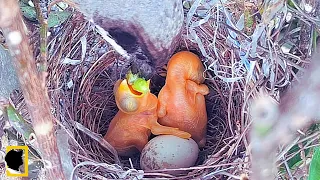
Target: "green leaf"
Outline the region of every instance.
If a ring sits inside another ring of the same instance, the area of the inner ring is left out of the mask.
[[[290,169],[294,169],[293,168],[298,166],[302,163],[302,159],[300,155],[300,153],[297,154],[290,159],[288,161],[288,165]],[[300,149],[301,148],[297,145],[294,145],[288,152],[288,154],[293,154],[299,151]],[[304,141],[304,143],[303,146],[305,143]]]
[[[294,169],[299,166],[303,163],[302,159],[300,155],[300,153],[298,153],[289,160],[288,159],[288,164],[290,169]],[[292,154],[298,152],[300,149],[298,145],[293,146],[289,151],[288,154]],[[311,149],[309,148],[305,150],[304,151],[305,155],[307,156],[309,154]],[[305,143],[301,143],[304,145],[308,142],[303,142]]]
[[[26,139],[29,143],[32,133],[34,136],[34,131],[31,124],[30,124],[23,119],[23,118],[11,104],[8,104],[10,105],[6,108],[8,117],[10,123],[19,133],[23,135],[24,139]]]
[[[315,147],[315,151],[313,155],[309,169],[309,175],[308,180],[319,180],[320,174],[320,149],[318,146],[316,149]]]
[[[21,1],[19,2],[20,4],[20,8],[23,15],[23,16],[32,21],[37,21],[37,17],[36,10],[34,7],[32,7],[25,3]]]
[[[71,15],[72,13],[68,11],[51,11],[48,17],[48,26],[49,28],[60,25],[66,21]],[[23,16],[32,21],[37,21],[37,15],[35,7],[32,7],[25,3],[21,1],[20,2],[20,8],[22,12]]]
[[[317,49],[317,40],[318,34],[316,28],[314,28],[313,31],[313,38],[312,39],[313,43],[312,41],[314,51],[318,50]]]
[[[297,154],[291,158],[287,160],[288,165],[291,170],[293,170],[300,166],[303,162],[300,153]],[[320,127],[320,124],[314,124],[310,126],[307,132],[307,134],[313,134],[315,132],[319,131]],[[299,151],[300,149],[301,148],[297,145],[294,145],[287,153],[288,155],[293,154]],[[311,152],[312,152],[314,148],[307,148],[309,149],[305,149],[304,152],[306,156],[309,156]],[[307,141],[303,142],[302,143],[303,147],[304,146],[309,142]],[[285,167],[284,170],[285,172]]]
[[[71,12],[67,11],[55,11],[57,12],[52,12],[49,14],[48,21],[48,26],[49,28],[52,27],[60,25],[66,21],[71,15]]]
[[[294,170],[302,164],[303,162],[302,158],[300,153],[297,154],[292,157],[293,158],[287,159],[288,167],[292,170]],[[300,149],[301,148],[297,145],[294,145],[287,153],[288,155],[293,154],[299,151]],[[314,148],[309,148],[304,150],[305,155],[307,156],[311,153]],[[283,164],[280,168],[280,172],[286,172],[286,169],[284,165]],[[305,146],[307,142],[302,142],[303,146]]]
[[[293,8],[296,9],[294,3],[293,4],[292,0],[287,0],[288,7],[289,6]]]
[[[142,78],[139,78],[135,80],[132,86],[132,88],[136,91],[140,92],[145,93],[149,91],[149,87],[147,82],[146,80]]]

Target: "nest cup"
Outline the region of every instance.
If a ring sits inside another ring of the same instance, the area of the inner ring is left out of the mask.
[[[69,138],[70,150],[74,166],[84,163],[76,169],[75,173],[79,178],[89,177],[94,179],[103,177],[116,179],[117,178],[143,177],[161,178],[165,177],[170,178],[190,179],[201,178],[207,179],[223,177],[223,175],[214,173],[218,170],[231,168],[230,174],[243,174],[242,166],[233,167],[232,163],[241,161],[245,155],[242,143],[234,138],[240,130],[240,120],[242,100],[241,84],[236,82],[231,95],[230,86],[218,78],[214,77],[213,72],[205,71],[206,79],[205,84],[210,88],[210,93],[205,96],[208,119],[207,130],[207,139],[206,146],[200,149],[199,156],[195,166],[182,169],[187,173],[173,177],[169,171],[161,170],[141,172],[140,167],[140,154],[129,158],[115,157],[109,145],[102,140],[107,131],[110,122],[118,111],[113,94],[113,86],[118,79],[124,78],[130,64],[112,49],[94,29],[93,25],[86,21],[80,13],[76,13],[63,27],[54,29],[49,41],[49,73],[48,77],[49,95],[52,101],[55,115],[62,124],[73,136]],[[166,71],[157,66],[157,74],[151,80],[151,92],[157,95],[165,81],[165,77],[158,75]],[[176,52],[188,50],[197,54],[204,61],[197,44],[192,43],[184,35]],[[82,60],[76,65],[62,62],[66,58]],[[23,109],[23,104],[17,107]],[[221,63],[227,64],[230,62],[226,61]],[[33,45],[37,47],[37,41]],[[86,164],[84,162],[94,162]]]
[[[105,143],[93,138],[87,133],[74,126],[75,122],[79,123],[94,133],[104,136],[107,131],[110,122],[118,111],[115,101],[113,91],[113,86],[117,79],[124,78],[129,67],[129,63],[115,52],[93,29],[92,25],[83,20],[76,23],[71,23],[64,27],[64,31],[58,32],[56,36],[57,40],[54,44],[49,44],[58,52],[62,52],[60,56],[57,54],[51,56],[49,80],[51,80],[51,89],[56,89],[49,94],[54,100],[57,116],[64,125],[68,129],[73,133],[74,137],[69,140],[74,165],[87,161],[91,161],[108,164],[111,167],[85,166],[77,169],[77,176],[82,177],[96,174],[105,175],[109,178],[115,178],[130,169],[140,170],[139,160],[140,153],[133,157],[127,158],[120,157],[120,163]],[[187,174],[181,175],[180,178],[193,178],[209,176],[211,172],[213,172],[220,168],[219,164],[226,164],[234,161],[235,157],[225,152],[230,151],[237,151],[241,147],[228,147],[236,129],[229,129],[237,127],[233,117],[229,125],[228,123],[228,112],[231,108],[227,105],[229,93],[228,88],[224,82],[211,76],[210,72],[206,72],[207,79],[204,83],[209,87],[210,93],[206,96],[206,105],[208,118],[207,139],[206,146],[200,149],[199,157],[195,166],[187,169]],[[80,59],[82,54],[80,49],[81,38],[86,38],[86,51],[84,59],[79,65],[65,65],[58,62],[69,54],[71,59]],[[158,75],[155,75],[151,80],[151,90],[156,96],[165,82],[165,78]],[[176,51],[187,50],[191,51],[199,55],[202,60],[198,47],[187,39],[184,39]],[[156,178],[165,177],[170,172],[158,170],[156,171],[145,172],[145,177],[151,177]],[[229,116],[236,116],[240,109],[239,107],[232,107],[234,112]],[[164,72],[159,66],[157,74],[160,74]],[[135,176],[138,174],[130,173],[126,176]],[[115,169],[118,173],[111,171],[112,167],[116,167]],[[64,37],[63,34],[70,34],[69,37]],[[70,22],[77,22],[71,19]],[[57,39],[60,35],[62,39]]]

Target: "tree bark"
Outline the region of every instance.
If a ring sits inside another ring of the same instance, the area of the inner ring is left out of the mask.
[[[25,28],[17,0],[0,0],[0,24],[9,47],[10,52],[13,57],[13,63],[15,67],[23,94],[31,117],[39,148],[42,157],[46,164],[46,179],[65,179],[62,171],[59,153],[54,132],[54,125],[55,119],[51,112],[51,105],[46,86],[45,84],[46,72],[38,72],[33,55],[33,54],[28,42],[28,38],[24,29]]]

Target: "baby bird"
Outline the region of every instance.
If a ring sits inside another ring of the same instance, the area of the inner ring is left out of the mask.
[[[147,143],[151,134],[158,135],[162,134],[173,135],[183,138],[191,138],[190,134],[179,130],[176,128],[163,126],[158,123],[157,110],[157,106],[158,100],[156,96],[150,92],[149,86],[150,84],[150,80],[146,81],[137,82],[140,91],[136,91],[133,86],[128,83],[127,79],[122,80],[118,80],[114,87],[114,92],[116,101],[119,111],[112,120],[110,124],[104,139],[108,141],[117,151],[120,156],[131,156],[141,151]]]
[[[160,91],[158,97],[158,109],[157,111],[159,119],[159,123],[163,125],[178,128],[191,134],[193,139],[198,143],[199,147],[204,147],[206,142],[207,116],[205,100],[204,95],[209,94],[209,88],[204,84],[202,84],[205,80],[203,76],[204,68],[198,56],[188,51],[181,51],[172,56],[168,63],[167,70],[166,83]]]

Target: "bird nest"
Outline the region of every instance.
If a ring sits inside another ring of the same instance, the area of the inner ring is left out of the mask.
[[[70,22],[76,22],[62,28],[61,34],[56,36],[56,40],[51,40],[55,43],[50,45],[57,53],[51,55],[50,70],[48,78],[50,81],[51,96],[54,101],[57,115],[66,127],[71,131],[74,136],[71,147],[71,152],[75,165],[85,162],[95,162],[90,165],[83,165],[76,170],[84,176],[92,176],[98,174],[104,174],[108,178],[128,176],[141,176],[139,160],[141,159],[139,155],[129,158],[116,157],[113,149],[102,138],[107,131],[110,122],[118,110],[115,101],[113,91],[113,86],[118,79],[123,78],[130,65],[110,47],[95,31],[93,25],[81,18],[81,20],[70,20]],[[237,123],[232,119],[240,119],[241,105],[243,100],[240,91],[235,89],[232,95],[229,95],[228,85],[219,79],[210,78],[204,83],[209,86],[210,92],[206,97],[206,102],[208,117],[207,142],[205,147],[201,149],[197,163],[195,167],[187,168],[191,173],[187,176],[182,178],[202,176],[221,167],[217,165],[221,163],[228,164],[238,161],[243,161],[241,152],[245,149],[241,145],[234,137],[237,133]],[[151,90],[156,96],[164,84],[165,78],[160,75],[165,71],[158,67],[158,73],[151,80]],[[189,41],[185,38],[181,43],[180,47],[175,51],[186,50],[190,50],[201,54],[197,46]],[[146,176],[159,177],[173,177],[167,172],[159,170],[155,171],[144,172]],[[82,62],[76,65],[66,64],[61,63],[66,57],[75,60],[84,58]],[[229,100],[225,97],[233,97],[232,104],[228,105]],[[237,116],[236,118],[230,114],[228,120],[228,111]],[[82,16],[77,14],[73,18],[78,18]],[[238,152],[236,156],[232,155],[234,152]],[[82,48],[87,51],[84,55]],[[98,166],[99,163],[105,163],[104,165]],[[242,170],[238,172],[246,172]]]
[[[70,20],[70,22],[74,22],[62,28],[61,36],[57,34],[55,44],[49,44],[58,54],[51,54],[50,73],[48,77],[52,89],[51,96],[55,101],[56,112],[62,121],[74,136],[74,142],[72,142],[71,151],[75,165],[84,162],[96,162],[91,165],[86,165],[79,167],[77,171],[84,176],[92,176],[98,173],[104,174],[108,178],[128,176],[141,176],[139,161],[140,155],[129,158],[115,157],[112,149],[101,138],[107,131],[110,122],[118,110],[115,101],[113,91],[113,86],[118,79],[123,78],[129,67],[125,60],[114,51],[95,31],[93,25],[82,19],[80,21]],[[195,167],[187,168],[190,173],[182,178],[192,177],[193,178],[203,176],[224,167],[218,164],[225,164],[227,167],[237,162],[243,163],[245,154],[242,153],[245,149],[235,136],[239,133],[239,122],[235,121],[240,118],[243,99],[241,90],[235,87],[231,95],[229,85],[218,79],[208,72],[208,78],[205,83],[210,88],[210,93],[206,97],[206,104],[208,116],[207,142],[205,147],[201,149],[197,163]],[[151,90],[156,96],[164,84],[165,78],[159,75],[155,75],[151,80]],[[201,54],[197,45],[191,42],[184,36],[180,46],[176,51],[185,50],[190,50]],[[149,176],[156,177],[172,177],[165,171],[158,170],[154,171],[145,172],[145,177]],[[76,65],[61,64],[61,60],[67,57],[74,60],[78,60],[82,59],[82,62]],[[232,170],[232,174],[245,173],[245,170],[240,167]],[[158,68],[158,74],[160,74],[165,70]],[[99,163],[105,163],[105,165],[98,166]],[[79,14],[73,18],[80,18]],[[83,47],[86,51],[83,55]]]
[[[283,51],[272,49],[283,45],[295,43],[297,37],[290,33],[285,33],[277,45],[269,44],[262,39],[267,37],[262,33],[256,48],[258,54],[264,57],[257,57],[251,61],[257,61],[253,68],[254,70],[250,72],[251,63],[241,56],[241,47],[247,41],[255,41],[247,35],[254,32],[256,26],[244,27],[242,31],[237,31],[234,26],[239,22],[243,13],[242,4],[234,3],[225,3],[226,11],[215,6],[208,9],[199,5],[199,11],[185,7],[185,23],[190,25],[184,27],[180,44],[176,51],[187,50],[195,52],[199,55],[206,69],[205,75],[206,79],[205,84],[210,88],[210,93],[205,96],[208,119],[207,138],[206,146],[200,149],[199,157],[195,166],[183,169],[189,173],[179,176],[173,176],[169,171],[175,171],[180,169],[165,170],[141,171],[139,163],[139,155],[130,158],[118,157],[114,149],[103,138],[113,117],[118,112],[113,93],[113,85],[119,79],[124,77],[129,65],[96,31],[93,24],[83,18],[81,13],[75,12],[69,21],[51,32],[48,51],[49,57],[48,82],[49,92],[54,108],[54,114],[61,123],[62,128],[67,130],[71,135],[68,140],[74,167],[73,174],[85,179],[121,178],[139,178],[144,177],[182,179],[210,179],[214,178],[223,179],[230,177],[236,178],[250,173],[249,149],[247,137],[250,120],[248,113],[248,100],[256,95],[261,88],[270,93],[274,99],[279,100],[281,92],[297,77],[298,70],[304,68],[306,61],[295,61],[298,56],[305,59],[309,56],[306,48],[302,42],[300,47],[290,47],[290,55],[297,51],[294,56],[285,56]],[[158,67],[158,71],[151,81],[151,90],[156,96],[166,80],[161,75],[165,70]],[[14,95],[14,103],[20,110],[25,108],[19,93]],[[289,27],[284,27],[285,21],[273,31],[280,31]],[[272,61],[270,56],[278,55],[279,64]],[[283,20],[284,14],[278,16]],[[264,59],[259,63],[258,58]],[[33,46],[39,46],[36,42]]]

